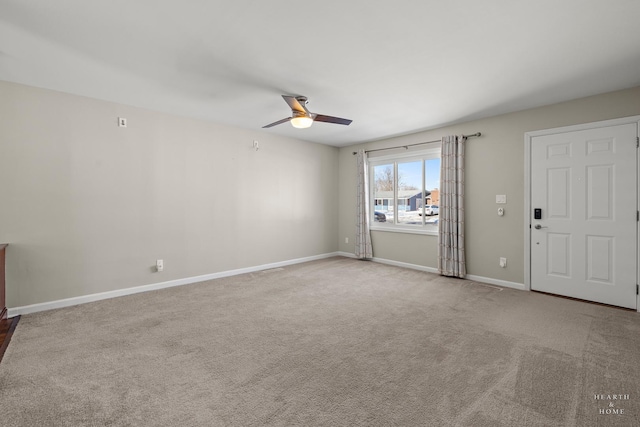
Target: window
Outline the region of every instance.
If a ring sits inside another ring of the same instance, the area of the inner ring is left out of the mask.
[[[439,205],[440,169],[440,148],[439,144],[435,147],[402,155],[373,157],[369,159],[370,205],[371,229],[416,233],[435,234],[438,230]]]

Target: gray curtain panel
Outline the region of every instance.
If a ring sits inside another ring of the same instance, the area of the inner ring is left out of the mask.
[[[463,135],[458,136],[453,135],[443,137],[442,142],[441,165],[441,187],[439,212],[438,269],[440,275],[464,278],[466,274],[464,233],[464,146],[466,139]]]
[[[356,199],[357,203],[356,212],[355,256],[360,259],[369,259],[373,258],[373,252],[369,227],[369,201],[368,178],[368,165],[366,159],[366,153],[362,150],[358,150],[356,155],[357,161],[357,192]]]

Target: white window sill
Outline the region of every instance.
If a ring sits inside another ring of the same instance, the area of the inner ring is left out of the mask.
[[[397,233],[414,234],[427,235],[438,236],[438,231],[432,231],[420,228],[416,228],[408,226],[398,226],[400,225],[388,226],[373,225],[369,227],[371,231],[377,231]]]

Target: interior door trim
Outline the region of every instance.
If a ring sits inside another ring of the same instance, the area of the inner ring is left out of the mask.
[[[524,268],[524,280],[525,290],[531,291],[531,226],[532,222],[531,191],[531,144],[534,137],[570,132],[586,130],[626,124],[636,124],[638,135],[640,135],[640,115],[627,117],[555,128],[541,130],[528,132],[524,134],[524,201]],[[636,280],[640,281],[640,260],[636,261]],[[640,173],[636,174],[638,197],[640,202]],[[637,295],[637,311],[640,312],[640,295]],[[640,238],[637,238],[638,252],[640,255]],[[637,159],[638,163],[640,166],[640,159]],[[636,208],[640,211],[640,205]]]

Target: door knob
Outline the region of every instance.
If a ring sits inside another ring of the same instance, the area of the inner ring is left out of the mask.
[[[544,226],[543,226],[539,224],[536,224],[534,227],[534,228],[540,230],[538,229],[546,228],[548,227]]]

